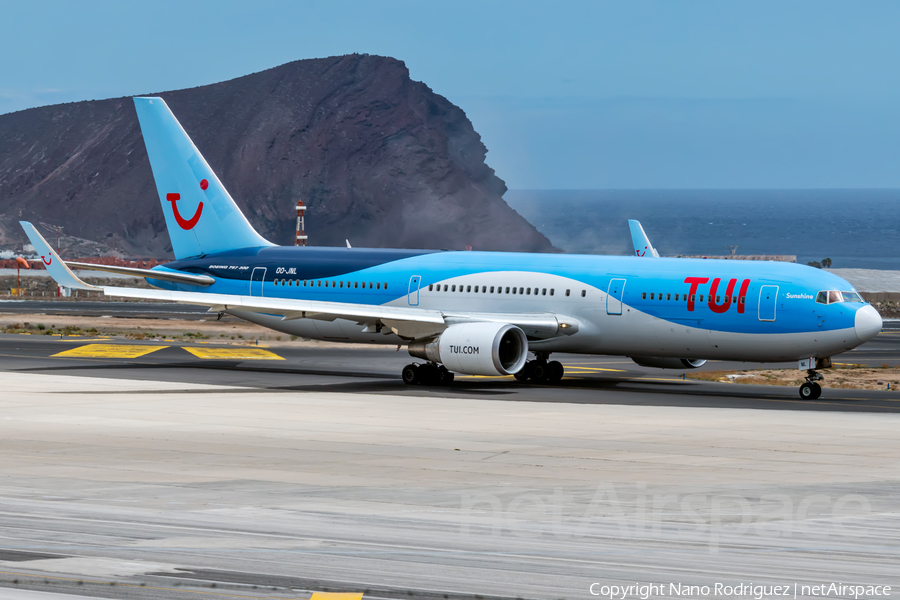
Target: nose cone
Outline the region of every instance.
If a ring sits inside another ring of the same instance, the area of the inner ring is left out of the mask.
[[[875,308],[870,305],[866,305],[856,311],[855,320],[855,333],[861,342],[865,342],[875,337],[881,330],[883,322],[881,317]]]

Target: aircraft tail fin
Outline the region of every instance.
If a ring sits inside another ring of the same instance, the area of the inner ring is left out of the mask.
[[[639,221],[635,220],[628,220],[628,222],[632,238],[635,252],[637,257],[659,257],[659,253],[653,247],[650,242]]]
[[[227,191],[175,117],[163,99],[158,97],[135,97],[134,101],[144,140],[175,256],[181,259],[241,248],[268,246],[273,245],[258,234],[239,209]]]

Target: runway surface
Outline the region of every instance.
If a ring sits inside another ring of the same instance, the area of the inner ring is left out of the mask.
[[[366,598],[590,598],[590,584],[651,583],[667,585],[828,583],[900,586],[900,502],[896,493],[900,471],[900,392],[829,390],[816,402],[801,402],[795,389],[680,380],[681,373],[639,368],[626,358],[561,356],[569,374],[557,388],[521,384],[509,378],[458,378],[451,388],[405,387],[398,376],[409,355],[391,349],[306,343],[253,347],[0,335],[0,587],[119,598],[308,598],[312,591],[364,592]],[[889,331],[840,360],[876,365],[900,363],[900,333]]]

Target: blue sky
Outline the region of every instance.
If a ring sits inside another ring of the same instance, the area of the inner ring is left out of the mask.
[[[900,188],[900,2],[777,2],[547,2],[297,1],[9,2],[0,0],[0,113],[54,103],[164,91],[225,80],[294,60],[357,52],[387,55],[406,61],[412,75],[465,110],[489,148],[488,162],[512,188]]]

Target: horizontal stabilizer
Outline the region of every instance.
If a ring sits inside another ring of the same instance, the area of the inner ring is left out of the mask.
[[[658,252],[653,247],[650,242],[639,221],[635,220],[628,220],[628,222],[632,238],[635,252],[637,257],[659,257]]]
[[[208,286],[215,283],[215,279],[209,276],[185,273],[169,270],[161,270],[124,267],[67,261],[66,264],[70,267],[138,277],[149,279],[200,286]]]

